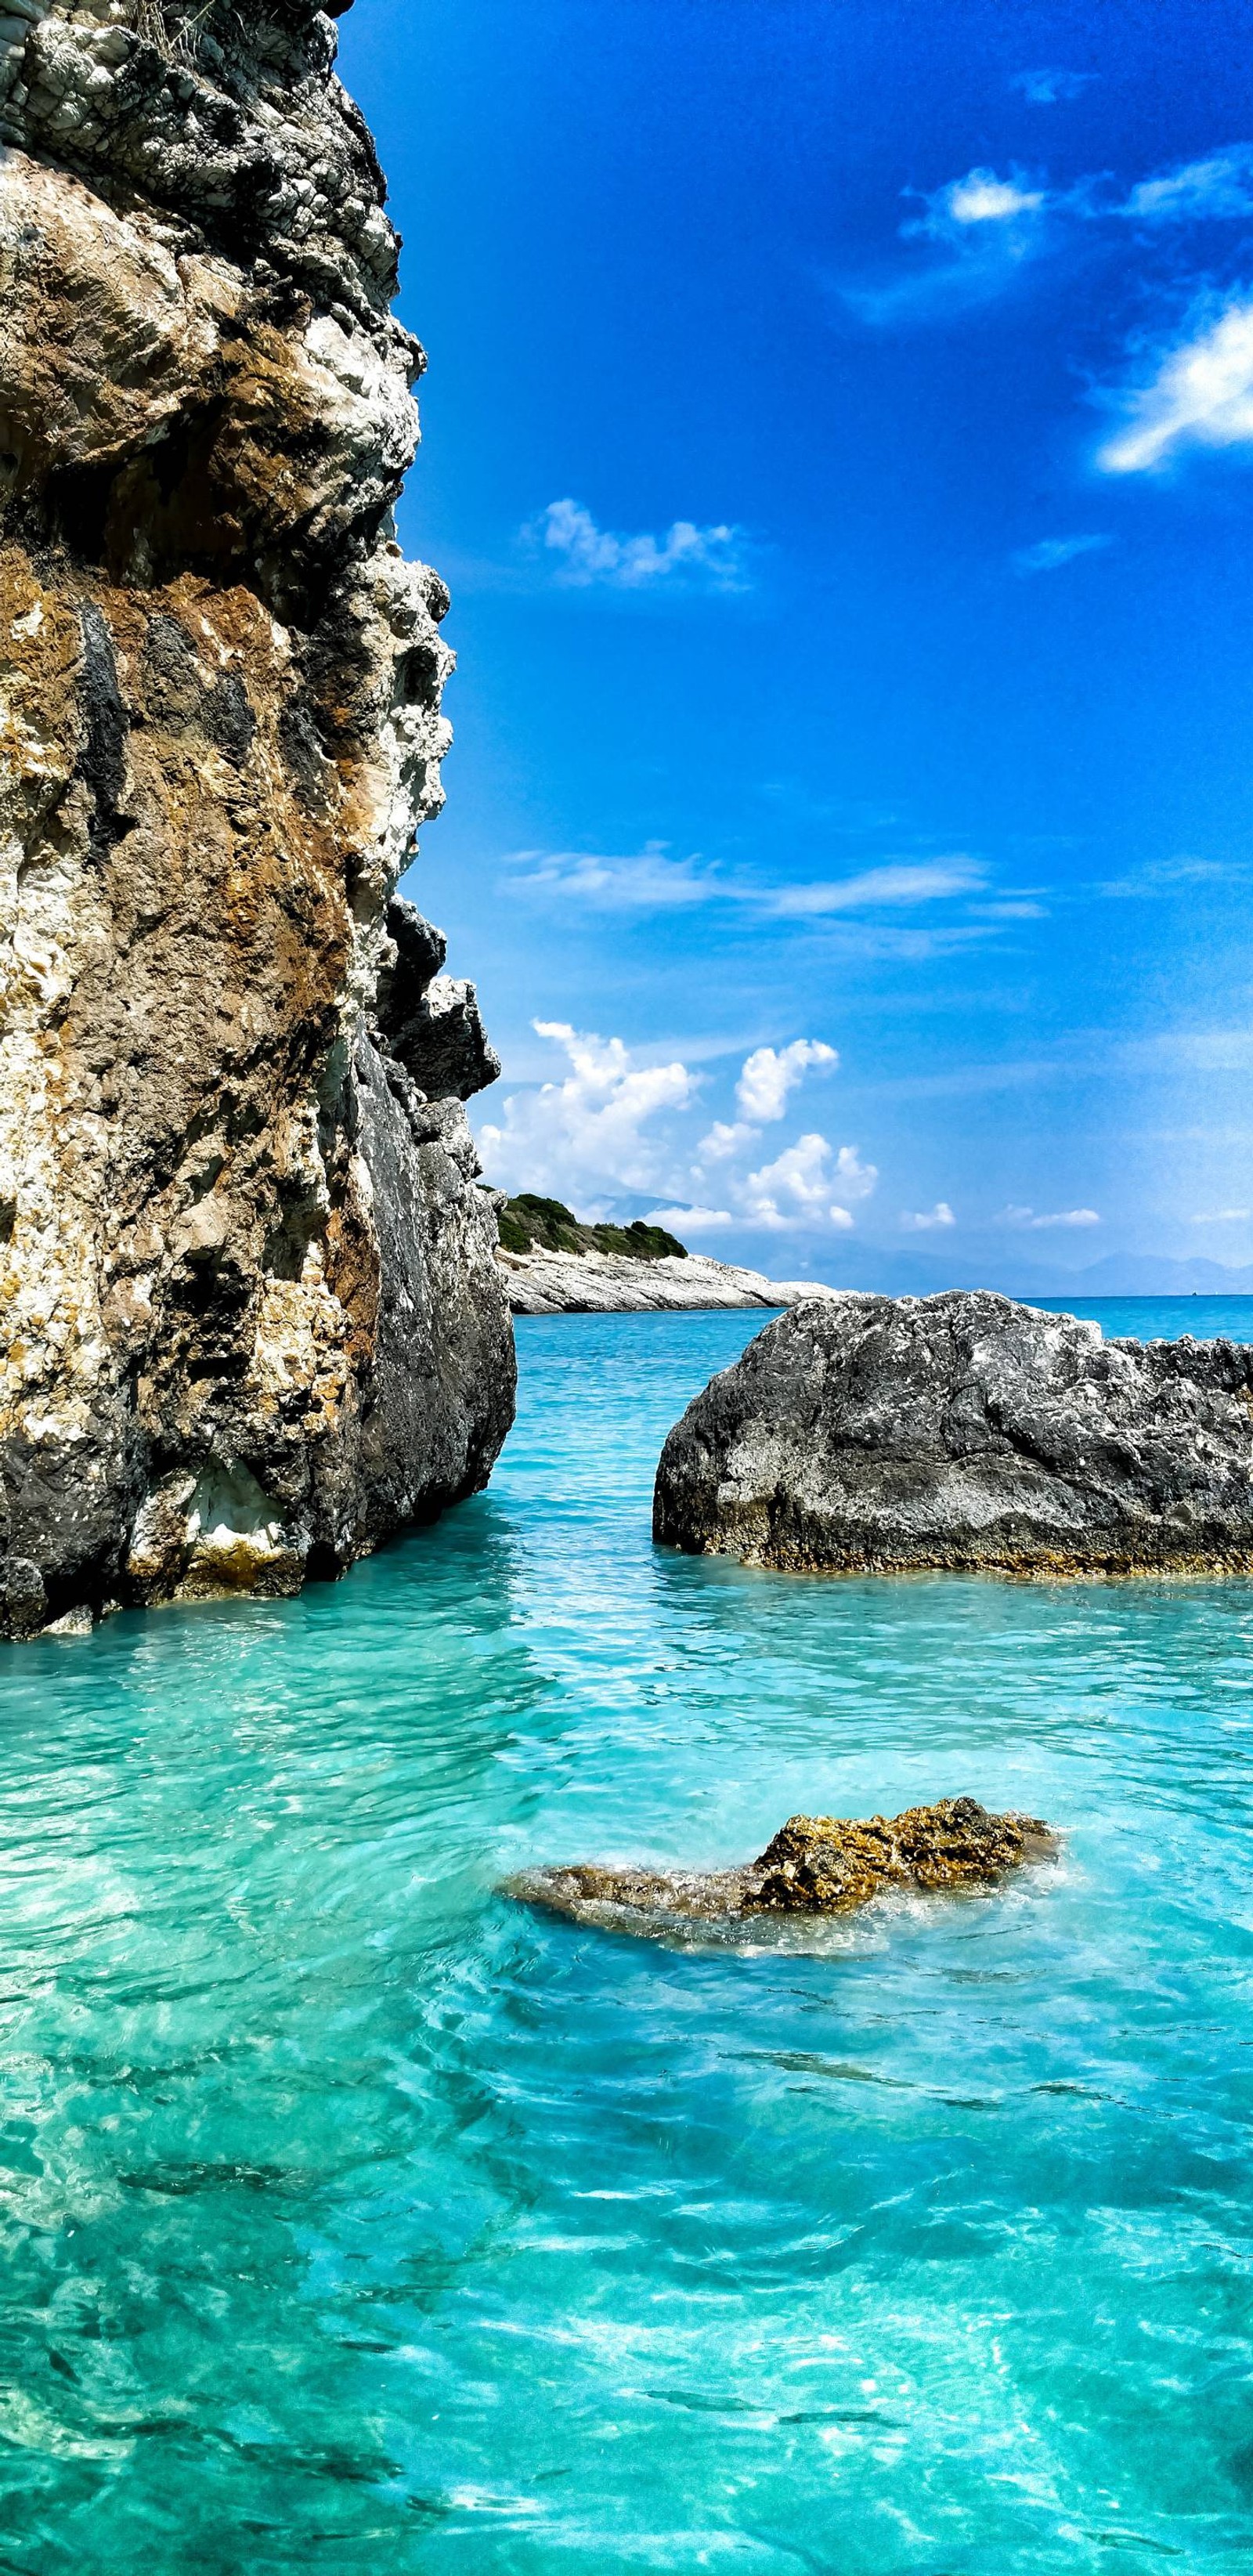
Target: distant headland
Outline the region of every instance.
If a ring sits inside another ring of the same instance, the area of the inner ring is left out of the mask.
[[[777,1282],[756,1271],[694,1253],[665,1228],[638,1219],[626,1225],[584,1223],[560,1200],[528,1192],[498,1201],[499,1261],[506,1274],[510,1308],[515,1315],[591,1312],[774,1308],[795,1306],[809,1296],[830,1297],[841,1293],[812,1282]]]

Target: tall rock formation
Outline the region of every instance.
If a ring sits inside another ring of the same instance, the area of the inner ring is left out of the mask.
[[[368,130],[334,75],[335,29],[310,0],[0,0],[0,1633],[22,1636],[86,1607],[237,1588],[287,1593],[483,1484],[513,1415],[513,1356],[495,1229],[461,1104],[497,1072],[470,987],[444,978],[441,937],[394,891],[419,822],[439,810],[446,593],[436,573],[402,560],[390,513],[417,445],[418,348],[391,316],[398,251]]]

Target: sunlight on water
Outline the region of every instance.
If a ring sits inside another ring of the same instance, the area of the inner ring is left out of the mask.
[[[491,1493],[330,1588],[288,1605],[209,1605],[117,1620],[94,1638],[0,1652],[0,1861],[4,1877],[0,2569],[423,2571],[423,2576],[603,2576],[607,2569],[930,2576],[1253,2566],[1253,1879],[1249,1864],[1253,1585],[1189,1582],[1032,1586],[959,1579],[800,1581],[655,1553],[647,1535],[652,1466],[668,1423],[761,1319],[700,1316],[534,1320],[521,1326],[522,1418]],[[1043,1814],[1066,1829],[1064,1860],[986,1899],[882,1906],[803,1948],[675,1951],[524,1913],[494,1891],[529,1862],[596,1856],[721,1863],[752,1853],[794,1808],[861,1812],[960,1791]],[[1187,1302],[1138,1312],[1132,1330],[1200,1330]]]

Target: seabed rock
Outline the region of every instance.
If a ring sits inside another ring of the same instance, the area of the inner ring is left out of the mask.
[[[506,1892],[526,1903],[608,1928],[663,1936],[760,1923],[762,1918],[848,1914],[887,1892],[961,1892],[994,1886],[1023,1863],[1056,1857],[1058,1838],[1042,1820],[1015,1813],[993,1814],[969,1796],[863,1820],[797,1815],[788,1820],[756,1860],[724,1872],[671,1872],[583,1863],[526,1871],[509,1882]]]
[[[302,0],[6,0],[0,30],[0,1635],[77,1634],[105,1607],[236,1590],[285,1595],[484,1484],[512,1418],[515,1362],[495,1225],[462,1103],[498,1072],[471,986],[445,976],[442,936],[396,891],[419,825],[440,810],[447,592],[436,571],[403,559],[391,513],[417,445],[421,350],[393,317],[398,252],[370,134],[334,75],[334,16]]]
[[[693,1553],[717,1553],[784,1570],[896,1572],[931,1568],[1036,1575],[1253,1572],[1253,1349],[1227,1342],[1103,1340],[1097,1324],[1034,1310],[991,1292],[951,1292],[925,1299],[876,1297],[805,1305],[773,1323],[693,1401],[666,1441],[655,1482],[654,1537]]]

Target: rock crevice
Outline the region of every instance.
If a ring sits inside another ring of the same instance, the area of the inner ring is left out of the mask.
[[[80,1606],[231,1588],[289,1591],[483,1483],[512,1416],[513,1357],[494,1229],[461,1103],[497,1072],[470,987],[444,978],[441,938],[395,890],[419,825],[440,809],[447,593],[437,574],[402,557],[390,514],[416,447],[420,350],[392,317],[397,250],[370,137],[335,76],[331,17],[299,0],[238,10],[226,0],[23,0],[0,15],[0,1631],[25,1635]]]

